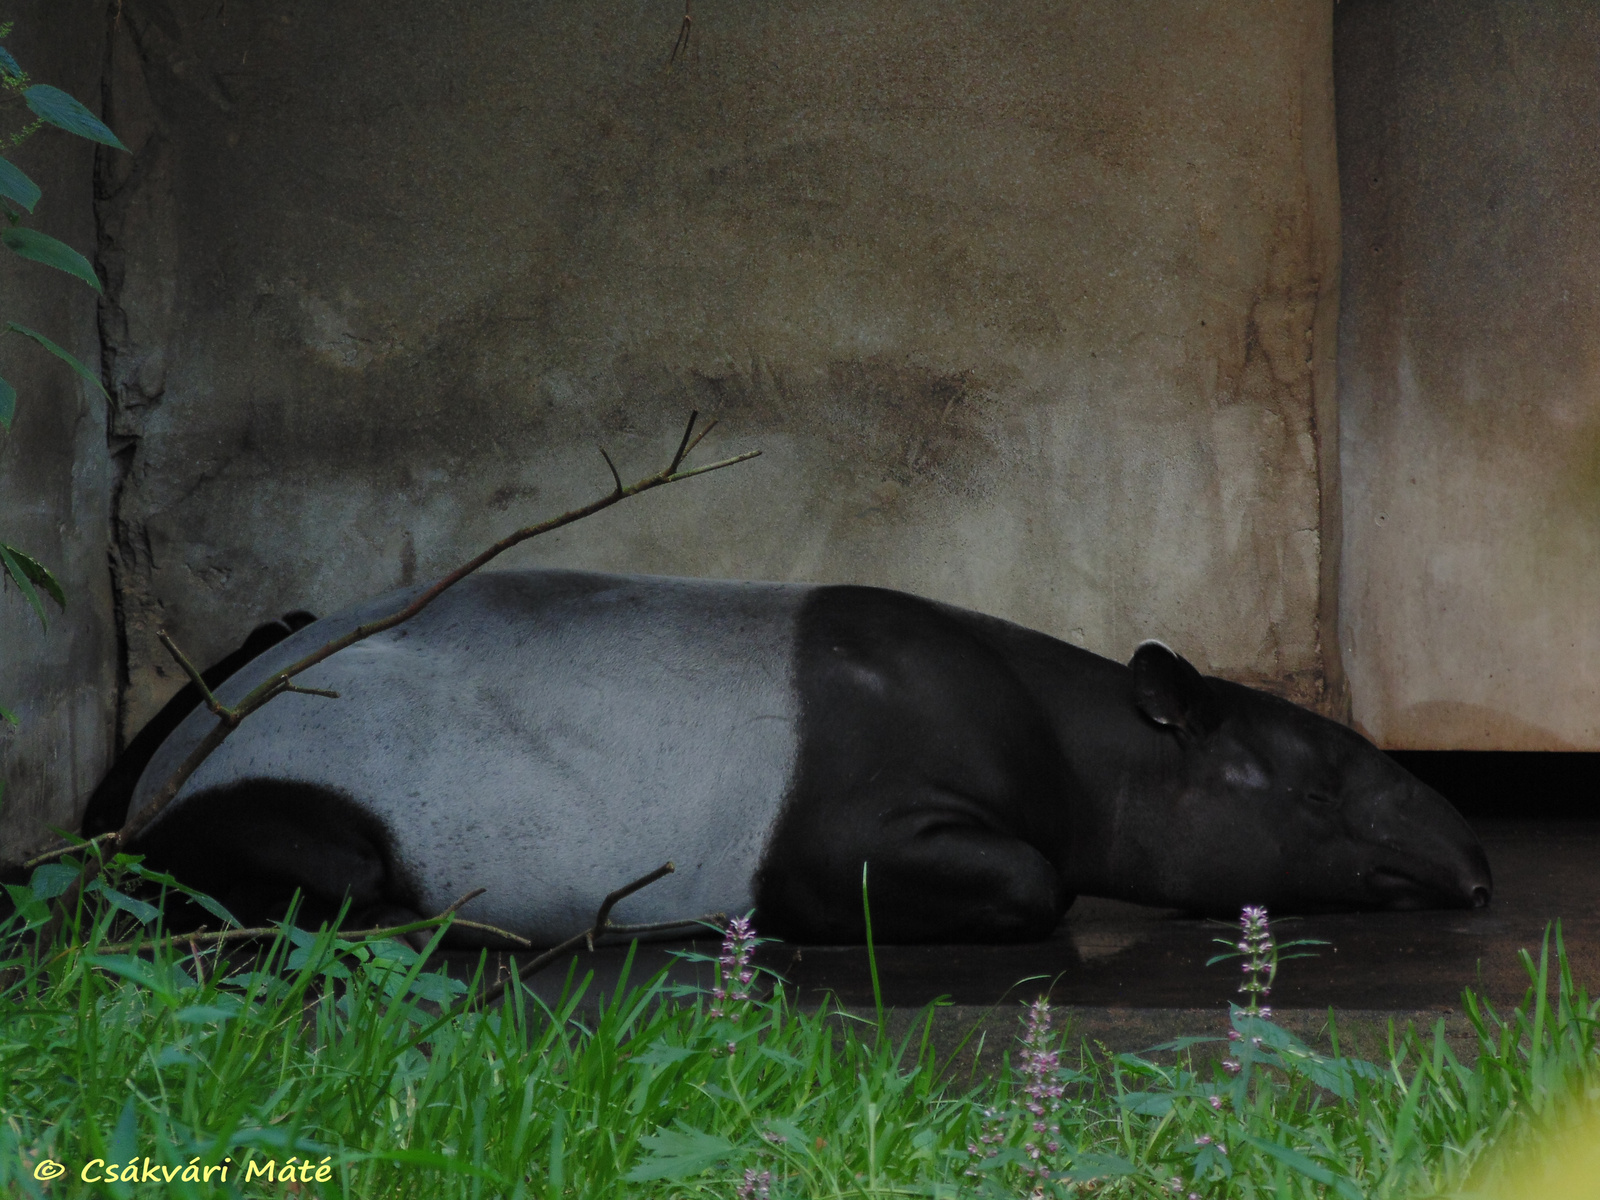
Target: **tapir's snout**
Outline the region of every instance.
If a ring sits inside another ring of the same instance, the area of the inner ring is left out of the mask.
[[[1378,907],[1392,909],[1452,908],[1483,908],[1493,899],[1493,879],[1486,854],[1476,835],[1444,796],[1416,780],[1408,778],[1404,785],[1388,789],[1366,808],[1366,835],[1373,857],[1364,882]]]

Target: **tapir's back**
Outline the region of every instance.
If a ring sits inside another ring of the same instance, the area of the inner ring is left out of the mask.
[[[474,887],[488,888],[469,915],[549,943],[584,926],[604,892],[673,859],[679,871],[618,907],[623,921],[661,920],[750,907],[750,878],[790,781],[796,750],[798,711],[793,675],[796,617],[810,587],[529,570],[480,573],[463,581],[410,622],[344,650],[295,682],[339,692],[339,700],[292,694],[280,696],[250,718],[202,765],[158,826],[219,787],[250,779],[298,780],[343,792],[386,827],[399,873],[413,881],[421,907],[435,912]],[[419,590],[412,588],[313,624],[253,661],[219,691],[225,704],[346,629],[399,609]],[[215,720],[201,709],[160,748],[134,794],[137,812]]]

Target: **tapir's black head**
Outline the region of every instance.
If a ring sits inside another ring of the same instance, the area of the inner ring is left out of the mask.
[[[1145,643],[1132,658],[1134,704],[1156,733],[1171,740],[1179,777],[1152,791],[1147,834],[1139,837],[1150,877],[1164,895],[1147,901],[1222,914],[1252,903],[1287,912],[1482,907],[1492,896],[1491,872],[1479,841],[1449,802],[1350,729],[1256,689],[1200,675],[1191,664],[1159,643]]]

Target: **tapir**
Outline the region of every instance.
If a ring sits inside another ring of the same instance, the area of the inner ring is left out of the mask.
[[[487,888],[462,914],[548,946],[588,926],[603,895],[671,859],[677,871],[617,905],[616,921],[660,922],[751,910],[761,933],[799,942],[845,944],[864,940],[863,875],[876,941],[997,943],[1048,938],[1077,894],[1228,916],[1247,903],[1287,912],[1484,906],[1493,890],[1485,852],[1451,804],[1349,728],[1259,690],[1205,675],[1160,642],[1144,642],[1126,665],[1005,620],[879,587],[701,580],[542,569],[483,572],[466,578],[411,621],[345,649],[295,680],[338,697],[284,694],[250,717],[201,766],[133,849],[253,921],[281,913],[296,888],[312,921],[350,905],[348,921],[437,913],[474,888]],[[419,590],[409,588],[291,631],[234,672],[217,691],[226,704],[333,637],[404,606]],[[197,707],[155,747],[131,794],[136,813],[217,720]],[[120,823],[114,798],[100,797],[85,832]]]

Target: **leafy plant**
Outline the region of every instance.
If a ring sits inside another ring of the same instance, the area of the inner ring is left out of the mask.
[[[111,130],[71,95],[50,85],[33,83],[11,52],[0,44],[0,121],[9,120],[14,127],[0,130],[0,145],[11,151],[47,124],[84,139],[127,151]],[[24,214],[32,214],[42,195],[40,187],[9,159],[0,156],[0,211],[5,221],[0,240],[12,253],[70,274],[99,292],[102,286],[89,260],[65,243],[23,223]],[[66,596],[57,578],[34,556],[0,538],[0,576],[15,585],[46,627],[47,621],[41,593],[63,609]],[[105,390],[95,373],[47,335],[11,320],[0,333],[14,333],[60,359],[103,394]],[[0,375],[0,429],[10,430],[18,398],[14,386]],[[0,43],[12,32],[12,23],[0,24]],[[15,716],[0,707],[0,717],[15,724]]]
[[[747,925],[730,931],[719,958],[703,960],[722,995],[623,978],[597,1003],[570,975],[567,993],[550,1007],[517,986],[488,1011],[473,1000],[484,979],[455,980],[400,943],[283,927],[255,948],[162,936],[159,910],[132,895],[135,885],[176,884],[119,855],[49,940],[50,907],[79,872],[73,864],[49,863],[6,891],[17,910],[0,928],[0,1195],[265,1195],[263,1186],[325,1197],[540,1197],[756,1200],[1108,1196],[1171,1200],[1358,1200],[1453,1195],[1465,1184],[1494,1184],[1571,1125],[1574,1105],[1600,1097],[1600,1006],[1574,980],[1558,931],[1528,966],[1529,995],[1504,1018],[1468,992],[1476,1053],[1458,1058],[1438,1031],[1396,1034],[1379,1062],[1320,1052],[1265,1018],[1232,1008],[1236,1070],[1190,1058],[1191,1038],[1139,1055],[1088,1054],[1070,1067],[1041,1005],[1032,1008],[1015,1067],[991,1079],[960,1079],[931,1050],[931,1007],[895,1038],[870,1016],[795,1007],[781,985],[750,987]],[[112,1178],[136,1163],[135,1188]]]

